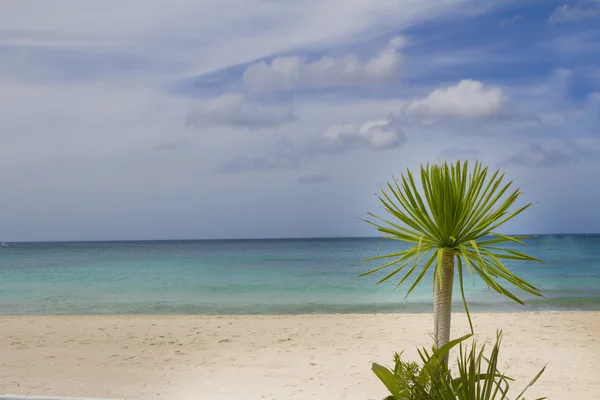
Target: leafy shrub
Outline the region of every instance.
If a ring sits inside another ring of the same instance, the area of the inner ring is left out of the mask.
[[[438,350],[433,349],[431,353],[424,349],[419,350],[419,355],[423,364],[403,361],[398,353],[394,355],[394,369],[390,370],[378,364],[373,364],[372,370],[392,394],[384,400],[509,400],[510,383],[513,379],[498,371],[497,367],[502,336],[502,332],[498,332],[495,344],[488,359],[484,354],[485,344],[478,351],[476,341],[472,342],[470,349],[462,343],[472,335],[464,336],[447,344]],[[452,348],[456,345],[460,346],[457,361],[456,376],[443,360]],[[545,366],[514,400],[526,400],[523,396],[527,389],[534,384],[544,371]],[[544,400],[544,396],[535,400]]]

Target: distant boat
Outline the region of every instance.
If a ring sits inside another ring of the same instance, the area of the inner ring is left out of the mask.
[[[8,244],[3,242],[3,243],[0,244],[0,247],[7,247],[10,245]]]

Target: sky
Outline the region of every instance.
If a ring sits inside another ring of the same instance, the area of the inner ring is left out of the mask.
[[[363,221],[368,212],[382,214],[376,194],[393,176],[431,161],[478,160],[493,169],[500,169],[524,192],[518,204],[535,203],[502,230],[509,233],[600,233],[600,1],[476,0],[181,0],[159,1],[2,0],[0,8],[0,241],[114,240],[374,236],[378,233]]]

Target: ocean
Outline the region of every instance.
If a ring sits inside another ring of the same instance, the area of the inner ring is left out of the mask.
[[[379,261],[363,262],[365,258],[400,250],[406,246],[399,242],[374,238],[321,239],[83,242],[37,243],[12,243],[7,247],[0,247],[0,315],[40,315],[141,314],[156,315],[179,314],[289,314],[312,313],[412,313],[432,311],[432,279],[430,274],[406,300],[405,295],[410,283],[396,289],[397,279],[376,286],[382,274],[358,277],[362,273],[381,265]],[[528,247],[513,246],[546,262],[540,263],[506,262],[507,267],[539,288],[545,297],[539,299],[515,288],[514,292],[526,302],[524,307],[490,290],[476,277],[474,286],[469,274],[465,275],[466,295],[472,312],[496,312],[566,310],[600,310],[600,235],[541,235],[527,240]],[[454,311],[463,310],[455,278]]]

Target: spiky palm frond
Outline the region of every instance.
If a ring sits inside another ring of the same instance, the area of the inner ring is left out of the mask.
[[[455,256],[462,300],[472,329],[472,325],[464,292],[463,271],[467,270],[471,276],[478,275],[489,287],[519,303],[524,302],[499,283],[500,278],[522,290],[537,296],[542,296],[538,289],[506,268],[502,260],[542,261],[523,253],[509,248],[503,248],[501,244],[514,243],[523,245],[524,236],[508,236],[494,231],[499,227],[528,208],[530,204],[511,210],[521,193],[519,190],[509,191],[512,182],[504,183],[504,175],[497,171],[489,176],[488,168],[477,162],[471,171],[468,167],[468,162],[454,164],[428,165],[420,168],[421,192],[410,170],[387,184],[387,191],[382,189],[379,199],[388,216],[384,218],[370,213],[371,220],[365,220],[374,226],[387,238],[409,243],[414,245],[403,251],[375,257],[367,260],[392,259],[382,266],[367,272],[363,276],[392,267],[392,271],[381,279],[378,283],[384,282],[398,274],[403,274],[398,284],[400,286],[422,266],[414,282],[407,292],[407,297],[420,282],[430,267],[434,265],[434,279],[441,280],[441,258],[446,251]]]

